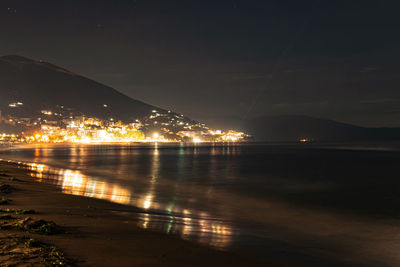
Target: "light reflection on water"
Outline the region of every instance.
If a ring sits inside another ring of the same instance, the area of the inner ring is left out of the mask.
[[[116,203],[137,207],[142,210],[136,213],[138,227],[179,235],[184,238],[223,249],[239,250],[270,259],[272,254],[285,259],[294,252],[296,262],[302,262],[309,267],[308,255],[320,255],[323,259],[329,250],[335,259],[344,259],[357,248],[354,258],[363,257],[362,261],[371,262],[367,255],[374,259],[383,257],[385,262],[391,262],[392,256],[397,254],[398,241],[388,242],[398,232],[398,228],[390,229],[375,222],[376,218],[398,218],[400,201],[398,172],[399,153],[384,151],[369,152],[345,150],[334,145],[292,144],[268,144],[187,146],[183,145],[168,146],[161,144],[155,146],[126,145],[44,145],[6,148],[0,151],[1,157],[30,163],[23,165],[38,182],[56,184],[64,193],[101,199]],[[374,223],[361,221],[371,214]],[[348,265],[344,264],[318,264],[316,266],[335,266]],[[395,263],[386,266],[399,266],[400,259]],[[310,260],[315,263],[315,256]]]
[[[140,227],[180,236],[185,239],[222,249],[232,248],[243,232],[236,220],[238,214],[235,207],[240,201],[226,194],[225,189],[233,184],[241,175],[238,171],[237,156],[241,154],[240,149],[235,145],[204,145],[192,146],[183,144],[172,145],[154,144],[155,146],[127,145],[31,145],[11,147],[1,151],[1,154],[15,162],[22,161],[21,166],[30,170],[32,176],[39,182],[56,185],[66,194],[95,198],[139,208],[140,212],[135,213]]]
[[[134,206],[148,211],[149,212],[138,213],[138,226],[142,228],[160,231],[170,234],[175,234],[179,235],[184,239],[195,241],[221,249],[229,248],[234,232],[232,226],[214,219],[207,212],[193,212],[187,209],[171,204],[165,205],[154,201],[155,195],[155,188],[157,181],[159,166],[157,146],[154,151],[154,157],[152,163],[152,175],[149,187],[147,193],[135,196],[132,191],[116,183],[112,183],[98,178],[85,175],[79,171],[64,169],[55,169],[43,164],[31,163],[19,163],[23,166],[31,171],[30,175],[35,178],[37,182],[53,184],[61,188],[62,192],[66,194],[95,198],[109,201],[120,204]],[[35,152],[35,156],[40,154],[40,152]]]

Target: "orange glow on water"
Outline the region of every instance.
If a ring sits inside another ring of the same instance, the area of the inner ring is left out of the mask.
[[[25,166],[32,172],[29,174],[39,182],[55,184],[60,187],[63,193],[74,195],[101,199],[120,204],[134,206],[149,211],[138,214],[139,218],[138,226],[145,229],[153,229],[180,235],[183,239],[192,240],[222,249],[228,247],[232,241],[234,231],[230,225],[213,219],[207,212],[194,212],[189,209],[169,204],[167,205],[159,203],[154,189],[157,183],[158,172],[159,165],[158,160],[159,154],[156,148],[154,152],[154,159],[152,169],[152,176],[148,190],[146,194],[134,195],[132,191],[116,183],[108,182],[85,175],[80,171],[64,169],[53,169],[44,164],[32,163],[18,163]],[[153,214],[153,210],[164,211],[165,215],[161,213]],[[165,220],[165,216],[170,219]]]

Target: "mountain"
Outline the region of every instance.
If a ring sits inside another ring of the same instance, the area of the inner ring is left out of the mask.
[[[206,120],[209,126],[219,129],[234,129],[246,132],[254,136],[255,140],[260,141],[297,141],[303,138],[307,138],[318,141],[361,141],[400,140],[400,128],[372,128],[362,127],[350,124],[343,123],[328,119],[294,115],[287,115],[283,116],[263,116],[245,119],[233,116],[209,118]]]
[[[316,118],[304,116],[265,116],[244,120],[239,123],[241,128],[245,128],[249,133],[254,135],[257,140],[262,141],[294,141],[305,138],[322,141],[356,141],[389,140],[400,140],[400,128],[367,128],[339,122],[327,119]]]
[[[63,113],[69,112],[75,115],[82,114],[103,119],[113,118],[127,122],[149,115],[153,109],[166,112],[164,110],[131,98],[111,88],[62,68],[46,62],[38,61],[14,55],[0,57],[0,110],[4,114],[9,114],[18,117],[32,117],[36,115],[40,115],[42,110],[63,108]],[[226,118],[222,120],[213,117],[208,120],[210,126],[241,130],[253,135],[257,141],[296,141],[302,138],[309,138],[314,140],[331,141],[400,140],[400,128],[368,128],[337,122],[332,120],[300,116],[266,116],[248,119]],[[10,126],[0,122],[1,129],[14,132],[20,131],[19,126]]]
[[[14,55],[0,57],[0,109],[5,113],[11,113],[20,116],[29,116],[35,114],[40,114],[40,111],[46,109],[53,109],[57,106],[62,106],[76,114],[81,113],[86,115],[105,119],[116,118],[128,122],[148,114],[154,109],[162,110],[153,106],[131,98],[110,87],[104,85],[47,62],[37,61],[23,57]],[[23,104],[16,107],[11,107],[8,105],[19,102]]]

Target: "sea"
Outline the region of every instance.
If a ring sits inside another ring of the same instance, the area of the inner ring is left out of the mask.
[[[400,143],[388,143],[349,144],[343,143],[257,143],[235,144],[204,143],[196,144],[176,143],[153,143],[149,144],[110,144],[104,145],[82,144],[47,144],[6,146],[0,149],[0,159],[19,163],[21,168],[28,169],[36,182],[52,184],[63,193],[101,199],[127,207],[122,214],[133,217],[139,227],[172,235],[221,250],[237,252],[255,256],[281,259],[290,258],[301,265],[336,266],[345,264],[351,266],[400,266]]]

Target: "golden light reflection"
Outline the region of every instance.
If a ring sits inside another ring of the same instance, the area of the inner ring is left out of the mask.
[[[211,220],[207,214],[203,212],[195,216],[196,215],[181,211],[182,212],[181,216],[174,216],[170,215],[165,218],[160,218],[163,216],[149,213],[140,214],[140,219],[138,226],[145,229],[163,230],[166,234],[178,234],[182,239],[194,241],[221,249],[227,248],[231,244],[234,233],[233,229],[228,225],[217,221]]]
[[[40,154],[41,151],[39,147],[36,147],[35,150],[34,154],[35,158],[36,160],[36,158],[40,158],[40,156],[41,152]]]
[[[63,193],[81,196],[92,197],[106,200],[120,204],[131,204],[131,192],[128,190],[116,184],[96,180],[84,175],[80,171],[66,170],[62,169],[55,171],[42,164],[28,163],[28,168],[32,171],[31,176],[37,178],[37,182],[44,182],[44,179],[56,179],[60,182]]]
[[[155,187],[157,183],[157,178],[158,180],[160,166],[159,159],[160,154],[159,153],[158,146],[156,143],[153,152],[153,157],[152,162],[151,173],[150,188],[149,186],[148,192],[145,196],[139,199],[139,206],[147,210],[151,208],[156,209],[160,208],[159,204],[153,202],[154,196]]]
[[[146,194],[141,194],[134,198],[131,191],[117,184],[104,181],[87,176],[78,171],[61,169],[53,169],[43,164],[31,163],[19,163],[25,166],[31,171],[30,175],[40,182],[52,183],[57,185],[61,188],[63,193],[100,199],[107,200],[115,203],[140,207],[150,212],[138,214],[139,219],[138,226],[142,228],[160,231],[170,234],[176,234],[187,240],[195,241],[218,248],[223,249],[229,246],[235,233],[231,226],[226,223],[216,220],[211,215],[206,212],[197,212],[176,206],[172,203],[167,203],[163,205],[154,201],[156,197],[155,192],[155,188],[159,171],[159,153],[157,149],[153,152],[153,156],[152,176],[150,182],[150,187]],[[151,210],[162,211],[153,214]]]
[[[148,197],[147,195],[143,203],[143,208],[145,209],[149,209],[151,207],[152,199],[152,195],[148,195]]]

